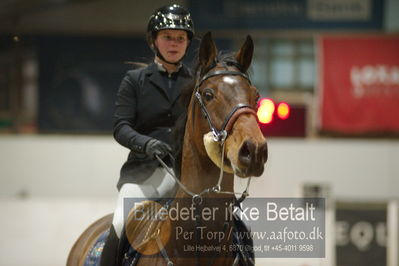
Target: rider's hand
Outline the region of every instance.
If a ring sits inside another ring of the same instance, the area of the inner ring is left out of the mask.
[[[145,153],[151,158],[155,158],[155,155],[157,155],[161,158],[165,157],[168,153],[172,152],[172,150],[170,146],[166,143],[156,139],[152,139],[148,141],[145,146]]]

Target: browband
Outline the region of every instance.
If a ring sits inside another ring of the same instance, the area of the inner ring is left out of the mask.
[[[215,76],[224,75],[237,75],[241,76],[247,80],[251,85],[251,82],[248,76],[245,74],[241,72],[236,71],[220,70],[216,70],[216,71],[208,73],[202,77],[202,79],[198,82],[197,87],[200,87],[203,82],[208,79]]]

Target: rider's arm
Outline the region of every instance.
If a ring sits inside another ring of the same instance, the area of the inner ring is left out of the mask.
[[[139,90],[139,84],[132,76],[129,71],[122,81],[118,91],[115,105],[114,120],[113,133],[114,137],[118,143],[134,151],[143,153],[145,150],[145,145],[151,138],[151,137],[138,133],[135,129],[135,124],[137,109],[137,93]]]

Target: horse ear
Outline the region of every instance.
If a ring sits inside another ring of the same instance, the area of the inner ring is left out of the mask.
[[[217,54],[217,49],[211,35],[211,32],[207,32],[204,36],[201,41],[199,53],[199,62],[201,66],[203,69],[211,65],[215,59]]]
[[[247,71],[251,63],[253,55],[254,48],[253,41],[250,35],[247,35],[246,41],[245,42],[241,48],[236,54],[236,59],[241,66],[242,67],[242,71],[245,72]]]

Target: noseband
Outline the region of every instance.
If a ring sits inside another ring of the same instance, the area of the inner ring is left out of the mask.
[[[252,114],[256,116],[256,112],[250,105],[241,103],[237,104],[230,112],[226,117],[224,121],[220,130],[217,129],[213,123],[208,111],[205,105],[199,92],[199,88],[204,81],[212,77],[219,76],[225,76],[229,75],[240,76],[244,78],[251,84],[251,82],[247,75],[241,72],[237,71],[219,70],[215,70],[217,71],[210,72],[205,75],[199,81],[196,87],[195,91],[195,95],[202,112],[209,125],[210,128],[213,134],[214,140],[220,143],[224,143],[233,126],[235,122],[241,114],[247,113]]]

